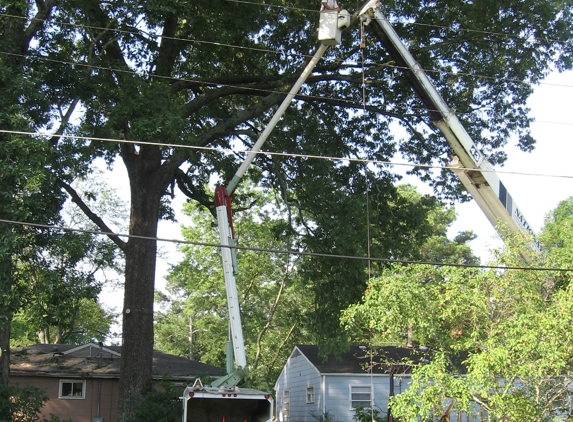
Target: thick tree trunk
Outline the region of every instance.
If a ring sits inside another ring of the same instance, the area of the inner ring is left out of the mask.
[[[0,316],[0,388],[8,385],[10,364],[10,340],[12,316],[11,306],[7,306],[2,312]],[[0,298],[9,298],[11,295],[11,283],[12,279],[11,270],[11,257],[5,251],[4,245],[0,245],[0,250],[2,250],[0,257]],[[5,225],[1,225],[0,230],[2,231],[0,235],[4,237],[3,244],[7,239],[8,235],[4,233],[10,229]]]
[[[153,329],[154,286],[157,243],[153,240],[130,237],[125,253],[126,264],[125,273],[121,367],[119,394],[119,409],[120,421],[126,421],[131,419],[145,388],[152,379]],[[153,238],[157,237],[157,231],[160,201],[165,185],[157,174],[160,169],[161,157],[158,148],[142,148],[139,155],[125,147],[123,157],[129,174],[131,193],[130,235],[142,236]]]

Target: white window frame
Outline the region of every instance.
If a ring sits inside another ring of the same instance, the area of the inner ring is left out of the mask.
[[[85,399],[86,393],[86,380],[70,379],[61,379],[59,382],[58,399],[74,400],[81,399]],[[74,395],[70,396],[62,394],[63,386],[65,384],[72,384],[72,394],[73,392],[74,384],[79,384],[81,383],[82,385],[81,395]]]
[[[283,400],[282,411],[284,419],[286,420],[290,418],[290,389],[289,391],[288,389],[283,391]]]
[[[307,386],[306,391],[306,402],[307,404],[311,404],[315,402],[314,390],[314,386]]]
[[[349,405],[351,410],[356,408],[358,405],[362,404],[366,408],[370,408],[372,404],[372,390],[370,385],[349,385]],[[368,393],[368,399],[357,395],[364,395]]]

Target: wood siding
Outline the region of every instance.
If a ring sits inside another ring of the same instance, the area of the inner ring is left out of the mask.
[[[69,380],[74,378],[68,376],[62,377],[41,377],[10,375],[10,384],[28,385],[45,390],[49,398],[42,410],[42,416],[48,418],[51,413],[57,416],[62,420],[70,419],[74,422],[92,422],[93,418],[97,416],[98,394],[98,383],[100,379],[86,379],[85,390],[85,398],[81,399],[62,399],[58,398],[59,392],[59,384],[61,379]],[[102,417],[104,422],[117,422],[118,392],[119,381],[116,379],[101,379],[101,386],[100,417]]]

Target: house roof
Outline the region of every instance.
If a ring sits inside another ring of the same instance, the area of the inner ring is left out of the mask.
[[[11,349],[10,370],[12,375],[71,377],[119,378],[120,368],[121,346],[103,346],[93,343],[89,343],[84,345],[42,344]],[[223,374],[224,370],[216,366],[205,364],[155,350],[153,354],[153,377],[159,379],[168,374],[172,380],[186,380],[193,379],[199,375],[206,375],[217,376]]]
[[[321,374],[352,374],[369,373],[370,361],[370,348],[363,346],[350,346],[348,350],[340,354],[340,356],[333,355],[329,355],[325,357],[319,354],[319,347],[312,345],[296,345],[291,355],[296,355],[298,348],[298,353],[302,353],[317,369]],[[372,360],[374,368],[373,374],[388,374],[391,368],[394,373],[400,372],[405,373],[410,372],[411,368],[410,362],[418,363],[426,359],[425,352],[417,349],[391,346],[377,347],[372,349]]]

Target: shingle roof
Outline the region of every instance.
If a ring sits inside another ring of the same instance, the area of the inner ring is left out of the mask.
[[[297,349],[317,368],[320,373],[350,373],[354,374],[363,373],[369,373],[370,361],[370,348],[362,346],[352,346],[346,351],[341,353],[340,356],[330,355],[326,357],[320,356],[318,346],[310,345],[296,345]],[[395,372],[410,372],[411,367],[407,362],[419,362],[426,358],[425,354],[422,350],[401,347],[390,346],[376,347],[372,349],[372,361],[374,364],[374,374],[386,374],[390,372],[390,368]]]
[[[10,368],[12,374],[17,375],[60,376],[64,375],[68,376],[118,378],[120,373],[120,364],[121,346],[106,346],[102,348],[96,344],[91,343],[79,347],[78,345],[44,344],[15,348],[11,349]],[[199,375],[206,375],[217,376],[224,373],[223,369],[159,351],[153,351],[153,372],[155,378],[162,378],[166,373],[174,380],[186,380],[193,379]]]

